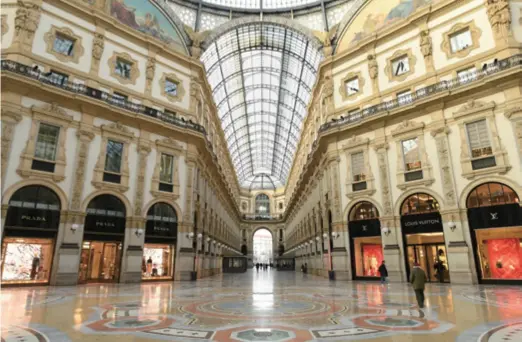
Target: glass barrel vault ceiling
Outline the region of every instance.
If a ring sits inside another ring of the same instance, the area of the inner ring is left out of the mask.
[[[306,115],[306,110],[322,56],[318,46],[303,34],[276,24],[256,23],[237,27],[223,34],[208,47],[203,54],[202,58],[213,93],[231,156],[241,188],[254,188],[259,184],[273,183],[275,187],[285,186],[288,177],[301,132],[302,122]],[[260,174],[270,178],[271,182],[253,182]]]
[[[322,2],[319,0],[203,0],[203,2],[217,5],[230,8],[243,9],[261,9],[261,8],[270,10],[271,9],[289,9],[291,8],[314,4],[319,4]]]

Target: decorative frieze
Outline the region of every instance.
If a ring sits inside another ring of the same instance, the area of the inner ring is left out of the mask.
[[[1,121],[2,125],[1,152],[1,171],[2,185],[4,184],[6,171],[9,159],[11,148],[12,143],[16,126],[22,119],[22,114],[13,110],[7,109],[2,109],[1,115],[2,113]]]
[[[79,145],[77,149],[76,163],[74,180],[72,193],[71,204],[71,210],[77,211],[81,210],[81,202],[83,198],[83,191],[85,183],[85,175],[88,158],[90,144],[95,135],[89,128],[81,126],[78,130],[76,134],[78,138]]]
[[[135,210],[134,216],[142,216],[142,212],[143,202],[145,187],[145,180],[147,165],[147,160],[148,156],[151,151],[151,148],[147,142],[139,140],[137,147],[138,157],[138,161],[136,189],[134,208]]]
[[[393,214],[392,208],[392,204],[390,187],[390,183],[388,177],[388,165],[387,154],[388,144],[384,142],[373,145],[374,146],[377,156],[379,170],[379,174],[380,186],[382,194],[382,204],[384,211],[384,216],[391,215]]]
[[[442,126],[444,127],[437,128],[431,131],[431,135],[434,137],[436,145],[439,164],[441,174],[442,186],[444,195],[445,203],[449,207],[457,205],[457,199],[455,186],[453,177],[453,173],[450,153],[448,145],[448,140],[449,128]]]

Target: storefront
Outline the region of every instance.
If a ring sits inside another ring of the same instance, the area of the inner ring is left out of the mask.
[[[9,201],[5,224],[5,232],[2,243],[1,268],[1,277],[2,285],[49,284],[54,249],[60,222],[60,199],[52,190],[43,186],[27,186],[16,191]]]
[[[177,215],[173,207],[165,203],[156,203],[148,210],[146,227],[144,251],[142,261],[142,280],[173,280],[174,272],[177,233]]]
[[[381,234],[381,229],[378,211],[372,203],[364,201],[356,204],[349,214],[348,227],[350,243],[351,259],[352,272],[354,280],[376,280],[380,279],[378,269],[384,259],[383,254]]]
[[[522,211],[518,195],[508,186],[498,183],[485,183],[472,190],[468,197],[467,202],[468,219],[479,281],[486,284],[522,284]]]
[[[125,206],[121,200],[114,196],[110,195],[100,195],[91,200],[87,208],[84,230],[82,249],[80,260],[79,279],[79,283],[98,282],[118,282],[120,271],[122,253],[122,249],[125,233],[126,213]]]
[[[406,262],[406,266],[408,278],[415,262],[425,271],[429,282],[450,282],[449,267],[443,229],[442,219],[439,210],[439,203],[431,196],[424,193],[416,193],[407,198],[403,203],[401,209],[401,227],[403,238]]]
[[[243,273],[247,271],[247,258],[245,257],[223,257],[223,273]]]

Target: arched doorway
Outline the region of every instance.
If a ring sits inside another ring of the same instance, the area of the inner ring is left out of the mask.
[[[51,271],[54,247],[59,227],[61,204],[58,195],[53,191],[45,186],[31,185],[22,188],[16,191],[9,200],[5,225],[5,233],[2,243],[2,250],[1,279],[3,284],[48,284]]]
[[[122,248],[124,240],[126,219],[126,211],[124,203],[118,198],[112,195],[105,194],[98,196],[91,200],[87,207],[81,256],[80,260],[79,279],[79,283],[94,282],[117,282],[119,278],[122,252]]]
[[[175,258],[176,248],[178,218],[175,209],[167,203],[160,202],[151,206],[147,213],[147,217],[145,237],[145,242],[143,250],[142,265],[142,280],[172,280],[174,275]]]
[[[520,205],[520,199],[513,189],[504,184],[494,182],[482,184],[473,189],[468,196],[466,203],[469,224],[478,274],[479,282],[484,283],[513,283],[518,284],[522,283],[522,209]]]
[[[348,228],[350,240],[350,244],[352,271],[353,279],[379,280],[379,276],[378,269],[383,259],[383,254],[379,215],[377,208],[371,202],[363,201],[358,203],[350,210],[348,221]]]
[[[264,264],[273,262],[273,240],[272,233],[268,229],[262,228],[257,230],[254,234],[253,239],[253,260],[254,264],[258,263],[262,263]]]
[[[430,282],[449,282],[449,262],[448,264],[441,214],[439,212],[440,206],[437,200],[431,195],[424,193],[415,193],[405,199],[401,206],[401,227],[403,238],[406,262],[407,275],[409,279],[410,271],[416,261],[425,272]]]

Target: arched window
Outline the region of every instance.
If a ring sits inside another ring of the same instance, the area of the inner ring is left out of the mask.
[[[439,204],[435,198],[425,193],[415,193],[407,198],[403,203],[401,209],[401,215],[409,215],[429,213],[434,212],[439,212],[440,208]]]
[[[513,189],[501,183],[492,182],[482,184],[473,189],[468,196],[467,201],[467,207],[470,208],[500,205],[506,204],[519,203],[519,198]]]
[[[352,209],[349,216],[349,221],[366,220],[379,218],[379,214],[377,209],[371,202],[363,201],[356,204]]]
[[[9,201],[9,206],[13,207],[35,209],[49,210],[56,211],[60,211],[61,206],[59,197],[57,196],[55,192],[48,188],[43,186],[26,186],[16,191],[13,195]]]
[[[150,207],[147,213],[147,220],[169,223],[177,223],[177,216],[176,212],[172,206],[166,203],[159,202]]]
[[[269,197],[265,194],[260,194],[256,196],[255,203],[255,211],[256,215],[270,215],[270,202]]]
[[[100,195],[91,200],[87,208],[86,213],[94,215],[104,216],[125,217],[126,215],[125,205],[123,203],[120,199],[112,195],[104,194],[106,195]]]

